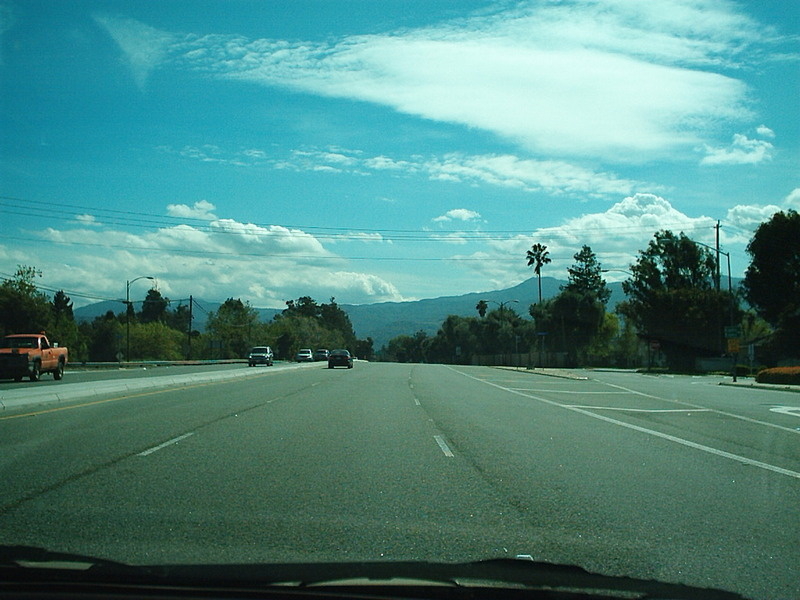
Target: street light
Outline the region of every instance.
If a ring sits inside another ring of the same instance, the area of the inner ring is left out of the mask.
[[[631,276],[634,274],[629,271],[621,269],[602,269],[599,271],[603,273],[612,272],[620,272],[625,273]]]
[[[131,284],[141,279],[155,280],[155,277],[149,276],[142,276],[126,282],[126,360],[130,362],[130,314],[131,310],[130,289]]]

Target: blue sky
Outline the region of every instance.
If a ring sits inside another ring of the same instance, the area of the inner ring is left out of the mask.
[[[720,221],[722,250],[730,252],[734,277],[747,267],[745,248],[755,227],[776,211],[800,206],[800,4],[783,0],[736,2],[704,0],[540,0],[531,2],[318,0],[161,2],[0,0],[0,275],[9,276],[20,263],[38,267],[44,289],[65,289],[77,305],[124,296],[126,280],[152,275],[166,297],[241,298],[258,307],[276,307],[303,294],[350,304],[413,299],[503,288],[532,276],[524,255],[533,243],[547,244],[553,260],[543,274],[563,278],[582,244],[592,246],[611,280],[619,279],[658,229],[671,229],[713,246],[715,222]]]

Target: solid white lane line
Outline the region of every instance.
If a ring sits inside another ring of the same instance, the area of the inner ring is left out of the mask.
[[[440,435],[434,435],[435,440],[444,454],[448,457],[454,457],[453,453],[450,449],[443,437]]]
[[[591,391],[587,392],[571,390],[563,390],[540,388],[508,388],[511,389],[521,391],[530,391],[542,393],[570,394],[583,395],[630,395],[632,392],[606,391]]]
[[[680,438],[654,430],[642,427],[588,411],[581,408],[574,407],[540,397],[527,394],[487,381],[479,379],[448,366],[453,371],[463,376],[514,394],[535,400],[553,406],[569,410],[596,419],[673,442],[688,447],[769,471],[795,478],[800,480],[800,472],[794,471],[731,453]],[[710,412],[719,412],[712,409]]]
[[[787,427],[727,412],[712,408],[708,411],[718,414],[755,424],[767,426],[789,432],[795,434],[800,434],[800,431]],[[634,390],[618,385],[595,380],[599,383],[645,397],[656,399],[698,409],[703,409],[708,408],[691,403],[673,399],[659,397]]]
[[[151,454],[170,445],[174,444],[195,434],[194,432],[190,432],[167,441],[161,444],[144,451],[138,454],[140,456],[146,456]]]
[[[682,409],[644,409],[620,407],[609,407],[585,405],[564,405],[565,407],[592,410],[605,410],[627,412],[658,413],[681,413],[704,412],[711,412],[711,409],[694,409],[690,408]]]

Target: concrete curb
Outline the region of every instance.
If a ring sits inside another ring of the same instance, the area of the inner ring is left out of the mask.
[[[535,369],[520,369],[515,367],[497,366],[497,369],[507,370],[529,374],[536,375],[540,375],[558,378],[576,380],[588,380],[588,377],[574,374],[567,371],[563,371],[555,369],[533,368]]]
[[[83,399],[99,398],[104,396],[173,387],[177,388],[238,378],[251,378],[267,376],[289,370],[315,365],[315,362],[289,365],[276,369],[246,369],[230,371],[220,371],[126,379],[110,380],[85,383],[63,383],[36,390],[36,389],[3,390],[0,394],[0,411],[24,406],[65,402]]]
[[[720,386],[767,390],[800,393],[800,387],[777,384],[747,383],[749,382],[718,382]]]

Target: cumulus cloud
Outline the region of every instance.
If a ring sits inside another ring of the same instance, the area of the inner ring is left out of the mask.
[[[773,145],[769,142],[762,140],[750,139],[742,134],[734,134],[732,144],[726,148],[705,147],[706,154],[701,161],[701,165],[729,165],[756,164],[770,159],[772,155]]]
[[[419,29],[346,37],[323,42],[248,39],[240,35],[184,35],[179,37],[131,20],[98,18],[124,51],[140,84],[157,64],[219,77],[290,89],[316,95],[366,101],[422,118],[485,130],[517,143],[527,149],[567,157],[600,157],[613,161],[636,161],[708,143],[709,132],[726,120],[738,121],[751,118],[746,84],[730,75],[741,65],[742,49],[767,42],[774,33],[737,11],[735,4],[674,0],[651,3],[629,0],[601,3],[588,0],[566,0],[562,2],[524,2],[457,21]]]
[[[765,125],[760,125],[756,130],[758,134],[763,137],[772,138],[776,137],[774,131]]]
[[[75,221],[79,223],[84,226],[92,226],[99,225],[95,216],[90,214],[80,214],[75,216]]]
[[[787,208],[792,208],[796,210],[800,210],[800,188],[796,188],[785,198],[784,203]]]
[[[760,224],[768,220],[777,212],[800,208],[800,188],[796,188],[785,197],[780,205],[774,204],[764,204],[736,205],[728,210],[724,223],[735,228],[733,235],[738,235],[738,242],[747,243],[755,230]]]
[[[627,270],[636,259],[638,251],[646,247],[656,231],[664,229],[685,233],[699,242],[713,245],[716,220],[709,217],[691,217],[677,209],[665,198],[650,193],[638,193],[620,200],[604,212],[586,214],[567,220],[558,226],[537,229],[529,235],[517,235],[510,239],[487,239],[485,245],[489,250],[456,256],[464,261],[461,266],[479,273],[496,286],[506,286],[517,283],[532,275],[530,271],[521,269],[526,251],[535,243],[544,243],[548,248],[552,262],[543,271],[543,275],[561,278],[566,278],[566,269],[574,263],[573,255],[585,244],[591,246],[605,269]],[[611,270],[607,275],[608,280],[624,279],[626,274]]]
[[[440,222],[459,221],[476,221],[481,220],[481,216],[478,212],[462,208],[460,209],[453,209],[448,211],[443,215],[433,218],[432,221],[442,223]]]
[[[58,279],[53,285],[69,290],[85,290],[85,282],[90,280],[96,293],[113,299],[124,296],[124,282],[134,274],[157,277],[161,292],[174,299],[192,295],[214,300],[235,296],[261,307],[283,306],[284,299],[304,295],[325,299],[335,295],[342,303],[365,303],[383,301],[399,301],[404,298],[392,282],[378,274],[351,269],[349,260],[330,251],[319,238],[300,229],[274,225],[260,225],[215,217],[211,212],[216,208],[206,200],[192,205],[171,205],[168,210],[172,218],[200,219],[206,223],[183,223],[133,233],[103,226],[90,219],[82,227],[48,228],[30,233],[43,242],[36,245],[36,256],[23,254],[13,257],[21,264],[36,264],[42,271],[55,274]],[[380,241],[380,236],[356,232],[349,239],[353,241]],[[63,246],[70,246],[70,265],[63,269]]]
[[[779,206],[773,205],[737,205],[728,210],[725,219],[726,223],[749,232],[754,231],[759,224],[771,218],[772,215],[781,210]]]
[[[215,205],[205,200],[201,200],[194,203],[191,207],[184,204],[171,204],[167,206],[167,213],[171,216],[181,218],[187,218],[214,221],[217,217],[211,212],[216,209]]]

